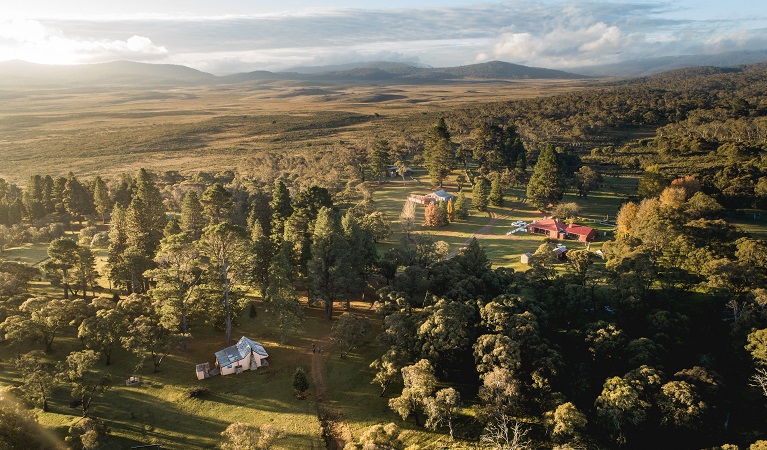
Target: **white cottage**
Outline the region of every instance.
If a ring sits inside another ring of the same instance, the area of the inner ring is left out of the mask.
[[[220,371],[220,375],[238,374],[245,370],[255,370],[259,367],[268,365],[268,354],[262,345],[243,336],[235,345],[226,348],[215,353],[216,361],[215,365]]]

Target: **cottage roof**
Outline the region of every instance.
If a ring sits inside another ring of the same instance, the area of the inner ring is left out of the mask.
[[[529,227],[532,227],[549,231],[560,232],[564,231],[567,225],[558,221],[554,219],[543,219],[529,224]]]
[[[243,336],[235,345],[226,348],[215,353],[215,356],[220,366],[226,366],[246,358],[250,354],[251,350],[256,353],[267,358],[269,355],[260,343],[253,341],[248,338]]]
[[[574,224],[568,224],[565,229],[566,233],[582,236],[588,236],[594,229],[586,226]]]
[[[575,224],[568,224],[560,222],[554,219],[544,219],[532,223],[528,226],[549,231],[562,232],[569,234],[581,236],[587,236],[594,231],[594,229],[586,226]]]
[[[445,191],[441,189],[427,195],[439,201],[448,200],[454,197],[454,195],[450,194]]]

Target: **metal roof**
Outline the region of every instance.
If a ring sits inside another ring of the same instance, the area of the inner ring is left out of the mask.
[[[250,354],[251,350],[256,353],[264,357],[268,357],[269,355],[261,344],[243,336],[235,345],[226,348],[215,353],[215,356],[220,366],[226,366],[246,358]]]

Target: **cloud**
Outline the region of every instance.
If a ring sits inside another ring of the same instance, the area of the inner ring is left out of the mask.
[[[34,20],[13,19],[4,21],[0,20],[0,60],[15,59],[24,59],[32,62],[45,63],[80,63],[110,61],[118,59],[129,59],[141,61],[155,60],[159,58],[165,58],[169,52],[165,47],[154,44],[148,37],[134,35],[126,39],[94,39],[69,37],[62,30]]]
[[[623,33],[618,26],[609,26],[601,21],[594,24],[578,28],[559,25],[545,33],[537,35],[530,32],[510,33],[501,34],[489,52],[479,52],[477,60],[504,59],[520,62],[532,62],[539,65],[567,66],[585,61],[617,59],[622,52],[634,44],[637,38]]]
[[[699,9],[691,8],[691,3],[661,0],[512,0],[497,2],[492,1],[461,6],[375,9],[331,8],[304,10],[288,13],[207,16],[201,15],[175,16],[152,15],[79,19],[0,20],[0,59],[11,57],[47,62],[58,57],[61,61],[92,62],[114,59],[173,62],[220,74],[261,69],[278,70],[300,65],[337,64],[362,60],[384,59],[425,63],[435,66],[448,66],[495,59],[543,67],[563,68],[615,62],[634,58],[732,50],[763,49],[767,43],[767,21],[751,11],[741,13],[755,18],[746,22],[738,18],[702,17]],[[732,0],[731,11],[740,11],[736,4],[744,0]]]

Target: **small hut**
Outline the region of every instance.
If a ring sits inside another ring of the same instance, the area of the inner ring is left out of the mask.
[[[530,263],[530,261],[533,255],[531,252],[527,252],[523,254],[520,259],[522,264],[526,264],[529,265]]]
[[[235,345],[226,348],[215,353],[216,361],[216,366],[220,371],[221,375],[237,374],[241,373],[245,370],[255,370],[260,367],[269,365],[267,360],[269,355],[261,344],[243,336]]]
[[[196,364],[196,372],[198,380],[208,379],[211,375],[210,366],[211,365],[207,362],[199,364]]]

